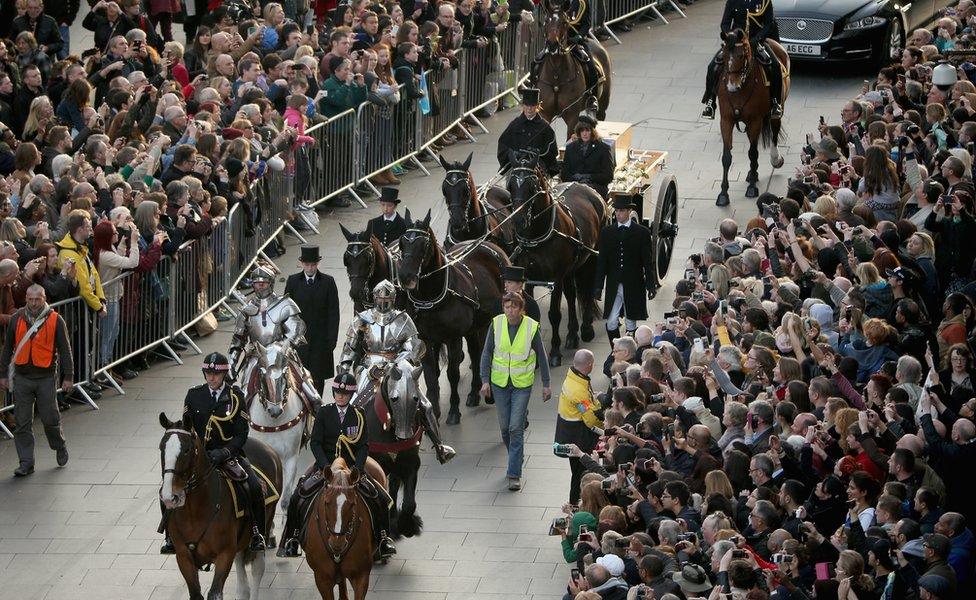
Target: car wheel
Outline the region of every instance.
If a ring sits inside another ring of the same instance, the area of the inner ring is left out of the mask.
[[[896,17],[892,19],[887,31],[882,48],[878,56],[876,61],[879,67],[884,67],[889,65],[893,61],[892,52],[900,52],[904,47],[904,33],[901,20]]]

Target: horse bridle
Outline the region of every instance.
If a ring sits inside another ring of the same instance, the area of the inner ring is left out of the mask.
[[[347,248],[344,254],[352,258],[357,258],[364,253],[367,253],[368,263],[368,273],[364,276],[358,275],[354,276],[350,275],[350,280],[357,278],[362,278],[364,291],[363,298],[363,305],[370,308],[374,305],[367,299],[370,297],[369,280],[373,275],[375,270],[376,256],[373,250],[372,245],[369,241],[353,241],[348,243]]]
[[[195,437],[195,433],[181,428],[169,428],[165,430],[164,434],[184,435],[190,438],[191,445],[190,468],[191,472],[199,452],[197,445],[194,441]],[[193,473],[187,478],[183,487],[183,493],[185,494],[197,487],[206,479],[215,467],[212,462],[210,466],[199,479]],[[183,475],[183,473],[174,468],[167,468],[163,467],[162,475],[173,474],[174,477]]]
[[[447,187],[451,188],[463,185],[467,188],[471,187],[470,173],[463,170],[454,169],[446,171],[444,183]],[[470,215],[473,203],[469,195],[465,204],[463,230],[467,230],[467,228],[473,219]],[[478,202],[477,197],[473,201]]]
[[[351,507],[352,517],[349,521],[347,527],[340,532],[335,532],[332,524],[329,523],[327,515],[325,519],[325,524],[328,530],[327,534],[321,531],[321,520],[319,520],[319,532],[331,557],[336,564],[340,563],[342,557],[348,552],[354,541],[356,532],[361,524],[362,519],[355,507],[357,503],[353,502]],[[343,485],[330,483],[326,487],[326,489],[337,490],[354,490],[358,484]],[[338,537],[342,539],[343,543],[338,549],[333,545],[332,541],[333,537]]]
[[[417,239],[419,235],[426,239],[425,248],[418,267],[418,278],[421,278],[419,271],[427,261],[433,248],[433,240],[430,232],[426,230],[415,228],[410,228],[405,231],[401,238],[400,249],[401,255],[405,258],[412,255],[412,253],[408,253],[403,242],[407,242],[413,244]]]
[[[744,86],[745,80],[752,68],[752,52],[747,38],[743,37],[741,41],[731,45],[731,47],[727,47],[726,72],[730,75],[735,75],[738,79],[738,87]],[[732,70],[731,66],[734,49],[742,45],[744,49],[744,62],[742,68],[738,70]]]
[[[515,181],[516,185],[521,186],[526,181],[531,179],[536,181],[538,188],[532,196],[523,200],[522,206],[517,207],[516,211],[527,208],[527,220],[530,225],[536,218],[540,218],[545,212],[541,210],[539,214],[533,214],[534,201],[537,196],[545,194],[547,190],[543,184],[536,169],[524,166],[518,166],[511,169],[510,179]],[[533,239],[523,237],[518,233],[518,229],[516,226],[516,237],[520,244],[529,247],[534,247],[546,241],[552,236],[555,227],[556,201],[551,201],[549,208],[551,215],[551,222],[548,230],[543,236]],[[518,175],[518,173],[527,173],[527,175]],[[513,208],[515,203],[513,199]]]

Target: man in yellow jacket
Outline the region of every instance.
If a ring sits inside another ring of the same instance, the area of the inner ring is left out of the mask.
[[[595,447],[603,425],[602,421],[595,411],[601,407],[594,395],[589,375],[592,371],[595,359],[591,351],[581,348],[575,354],[571,368],[566,377],[559,397],[558,412],[554,441],[558,444],[575,444],[584,453],[590,453]],[[579,458],[570,456],[569,460],[572,473],[570,495],[570,503],[577,504],[580,498],[580,483],[584,470]]]
[[[87,246],[87,241],[92,232],[91,216],[89,212],[78,209],[70,212],[67,221],[67,234],[57,243],[59,263],[63,266],[67,262],[73,263],[79,288],[79,294],[92,311],[77,317],[87,319],[92,327],[95,327],[93,312],[98,314],[99,319],[107,315],[105,296],[99,274]],[[90,375],[88,361],[92,348],[82,347],[84,342],[80,332],[81,322],[73,323],[72,337],[74,346],[75,370],[77,380],[84,380]],[[102,388],[96,384],[92,383],[84,387],[90,398],[99,399]]]
[[[90,214],[83,210],[74,210],[69,213],[67,224],[67,233],[57,245],[59,252],[58,259],[62,265],[66,262],[74,262],[76,270],[76,276],[79,286],[79,294],[90,308],[101,316],[106,315],[105,296],[97,269],[88,251],[87,242],[92,232],[92,224]]]

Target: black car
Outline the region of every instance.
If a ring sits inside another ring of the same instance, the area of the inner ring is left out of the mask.
[[[956,2],[949,0],[772,0],[781,42],[792,59],[826,61],[871,60],[878,63],[886,61],[893,53],[901,50],[913,30],[927,25],[939,17],[943,9]]]

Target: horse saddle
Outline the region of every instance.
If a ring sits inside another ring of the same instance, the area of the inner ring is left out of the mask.
[[[313,497],[322,489],[325,479],[321,470],[314,470],[311,474],[301,479],[298,488],[299,497],[303,499]]]
[[[247,473],[236,459],[230,459],[217,469],[227,485],[230,492],[236,517],[244,518],[247,508],[250,491],[247,484]],[[277,502],[280,497],[280,492],[264,472],[252,464],[251,467],[254,471],[260,484],[265,506],[272,505]]]

